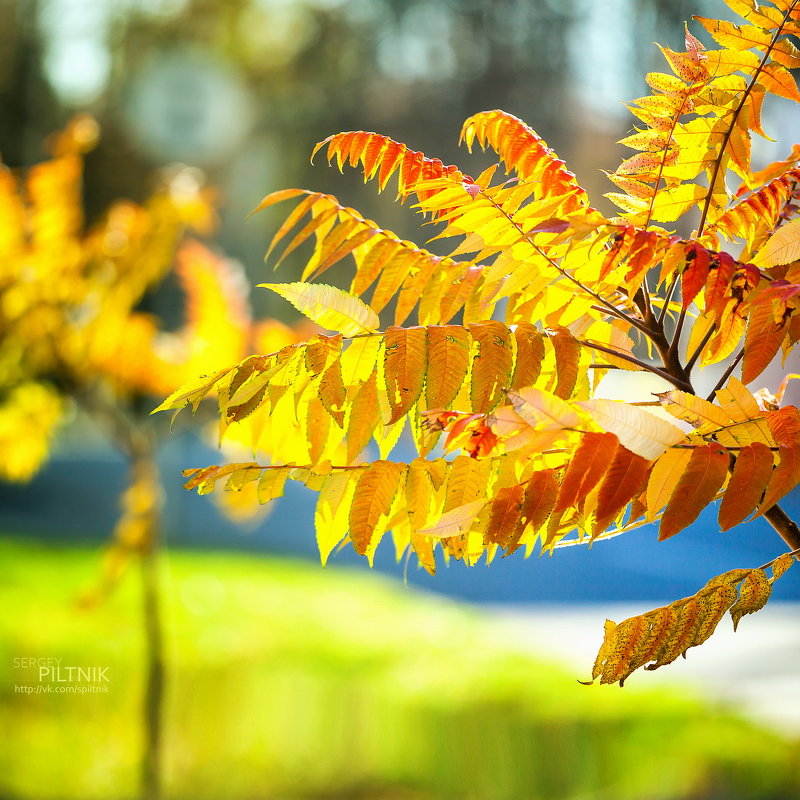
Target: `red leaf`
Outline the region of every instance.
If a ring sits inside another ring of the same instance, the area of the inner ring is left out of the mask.
[[[691,245],[687,250],[687,266],[682,275],[683,308],[687,308],[705,285],[709,273],[710,257],[708,251],[700,245]]]

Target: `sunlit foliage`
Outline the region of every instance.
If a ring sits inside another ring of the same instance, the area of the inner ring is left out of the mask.
[[[800,337],[800,229],[795,218],[800,152],[755,173],[750,164],[751,135],[765,135],[760,122],[762,103],[769,94],[800,102],[791,69],[800,65],[792,37],[800,34],[799,2],[727,0],[747,24],[697,19],[715,47],[709,48],[687,31],[683,53],[661,47],[669,72],[646,75],[653,93],[629,104],[638,124],[621,143],[636,151],[608,176],[620,191],[607,195],[622,211],[616,218],[600,214],[564,163],[528,125],[503,111],[484,111],[465,121],[461,139],[497,152],[507,176],[490,167],[476,178],[382,135],[359,131],[333,135],[318,145],[341,170],[349,164],[384,190],[395,177],[399,200],[409,200],[436,235],[454,242],[449,257],[441,257],[384,229],[329,195],[294,188],[271,193],[257,209],[292,200],[295,205],[268,247],[282,257],[308,242],[314,246],[299,283],[264,284],[332,333],[237,363],[180,388],[159,407],[178,410],[213,393],[218,396],[222,435],[235,430],[271,460],[188,471],[188,487],[210,492],[222,477],[230,490],[256,482],[261,502],[279,496],[288,477],[319,491],[315,531],[323,560],[344,541],[371,559],[381,538],[390,530],[398,553],[413,550],[426,570],[435,570],[436,551],[471,564],[522,548],[529,552],[618,535],[645,522],[657,522],[663,540],[691,526],[704,508],[720,497],[720,527],[725,529],[764,514],[794,550],[799,546],[795,530],[776,504],[800,482],[800,411],[781,404],[784,386],[752,393],[748,387],[778,354],[788,355]],[[668,661],[659,648],[672,633],[687,647],[706,639],[726,608],[744,604],[750,577],[740,587],[724,580],[725,603],[713,591],[714,613],[694,617],[700,629],[677,628],[662,614],[634,658],[628,650],[642,642],[616,629],[616,665],[594,671],[605,682],[624,679],[635,666]],[[663,379],[665,391],[624,401],[603,398],[600,379],[610,368],[651,373]],[[730,365],[706,399],[695,395],[695,370],[729,359]],[[313,281],[348,256],[355,264],[349,292]],[[413,460],[391,460],[395,445],[407,426],[418,454]],[[687,220],[697,225],[689,237],[664,226]]]

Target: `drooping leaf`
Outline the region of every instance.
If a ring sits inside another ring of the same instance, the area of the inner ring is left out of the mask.
[[[384,533],[388,515],[401,480],[405,475],[406,465],[382,460],[373,462],[360,473],[349,512],[349,533],[356,552],[363,555],[373,551],[380,537]]]
[[[507,547],[510,541],[518,540],[521,535],[520,525],[524,526],[522,513],[525,497],[525,485],[517,484],[510,487],[501,488],[492,500],[490,518],[484,533],[484,539],[487,544],[498,544],[503,547]]]
[[[646,499],[647,510],[646,517],[649,522],[653,522],[662,508],[668,503],[692,456],[692,450],[684,448],[673,448],[665,452],[656,462],[650,474],[648,481]]]
[[[510,385],[513,368],[512,336],[504,324],[495,321],[470,324],[470,332],[478,348],[472,364],[471,387],[470,395],[472,404],[472,410],[478,413],[485,413],[494,409],[502,398],[503,390]]]
[[[554,511],[558,513],[581,502],[597,484],[612,462],[617,449],[618,441],[614,433],[588,433],[583,435],[574,455],[570,461],[562,481]]]
[[[733,625],[735,632],[742,617],[756,612],[765,606],[771,594],[772,586],[764,570],[755,569],[750,571],[743,581],[739,590],[739,598],[730,609]]]
[[[352,463],[367,445],[370,441],[376,428],[381,424],[380,408],[378,400],[377,381],[377,372],[372,372],[369,378],[362,385],[353,398],[347,430],[347,463]]]
[[[754,442],[739,450],[729,484],[720,505],[719,516],[720,530],[725,531],[743,522],[757,507],[765,490],[773,471],[773,455],[769,447],[759,442]]]
[[[649,461],[620,444],[606,472],[600,487],[595,515],[594,534],[598,534],[605,530],[625,507],[642,489],[648,474],[650,465]]]
[[[425,378],[427,354],[426,341],[426,329],[421,327],[404,328],[398,327],[389,327],[384,336],[385,353],[384,362],[384,371],[391,416],[386,424],[390,425],[395,423],[409,411],[421,394]]]
[[[714,498],[727,478],[730,459],[727,451],[715,443],[694,448],[690,460],[671,496],[662,518],[658,538],[662,541],[676,534],[693,523],[702,511]]]
[[[540,374],[542,362],[545,356],[545,351],[543,335],[532,323],[521,322],[515,326],[514,333],[516,348],[515,368],[511,383],[511,389],[518,389],[531,385],[536,382]]]
[[[778,465],[774,470],[766,489],[765,495],[758,509],[758,516],[767,511],[800,483],[800,444],[795,443],[790,447],[780,446],[778,453]]]
[[[322,566],[325,566],[330,555],[347,534],[349,522],[349,511],[359,475],[360,470],[340,470],[326,477],[317,500],[314,519],[316,538]]]
[[[449,325],[447,326],[429,326],[427,330],[427,342],[428,354],[425,382],[426,402],[429,409],[447,408],[455,398],[466,378],[470,362],[471,338],[468,331],[461,326]]]

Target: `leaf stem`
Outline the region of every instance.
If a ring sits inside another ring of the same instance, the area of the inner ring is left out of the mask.
[[[785,555],[793,555],[796,559],[800,559],[800,545],[798,547],[773,559],[758,567],[759,570],[764,570],[771,567],[777,559]]]

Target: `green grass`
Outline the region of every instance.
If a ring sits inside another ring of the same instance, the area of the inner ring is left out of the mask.
[[[677,692],[577,685],[576,675],[531,656],[493,631],[490,620],[470,609],[407,590],[375,575],[324,571],[315,565],[227,554],[170,553],[163,568],[169,680],[166,710],[166,788],[171,798],[327,798],[525,800],[654,800],[674,798],[777,798],[798,796],[797,745]],[[134,798],[138,766],[143,655],[138,577],[133,570],[106,601],[87,610],[75,599],[98,579],[98,552],[18,540],[0,540],[3,579],[0,588],[0,731],[9,731],[8,746],[0,747],[0,798]],[[60,657],[64,665],[109,667],[110,693],[91,695],[19,694],[16,684],[36,684],[35,670],[14,668],[15,657]]]

